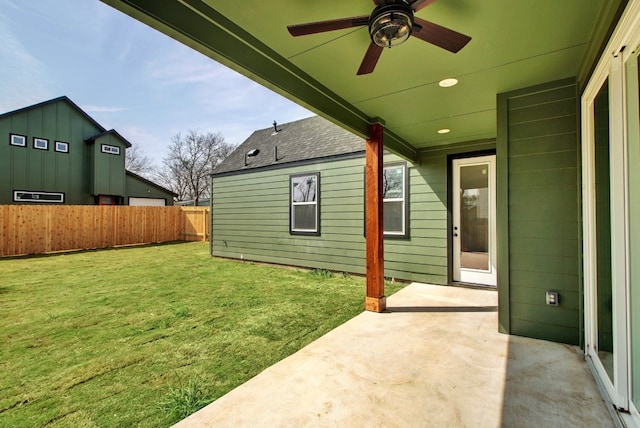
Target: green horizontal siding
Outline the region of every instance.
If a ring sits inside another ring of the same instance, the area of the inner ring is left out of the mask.
[[[514,334],[575,344],[580,344],[581,288],[580,221],[579,146],[576,85],[572,79],[499,95],[499,112],[498,150],[501,175],[497,178],[504,186],[501,195],[505,196],[499,210],[501,243],[507,247],[501,249],[499,264],[501,271],[499,290],[507,299],[501,298],[500,318],[502,326],[508,326],[507,331]],[[545,290],[555,290],[560,292],[560,307],[546,306]]]
[[[213,177],[212,255],[250,260],[364,274],[366,263],[364,228],[364,157],[353,159],[332,161],[325,163],[218,177]],[[424,152],[418,165],[407,165],[409,180],[409,239],[385,239],[385,276],[396,279],[444,284],[448,283],[447,188],[448,154],[495,148],[495,142],[486,142],[443,147]],[[289,174],[311,173],[320,171],[320,206],[321,236],[289,235]],[[397,162],[399,158],[393,155],[387,155],[384,162]]]
[[[212,182],[213,207],[211,219],[212,223],[212,255],[290,265],[359,273],[364,273],[365,244],[363,233],[363,159],[349,159],[331,163],[310,165],[222,177],[215,177]],[[289,230],[289,178],[291,174],[320,172],[320,236],[290,235]]]
[[[575,326],[561,326],[547,322],[545,317],[537,318],[532,314],[527,318],[520,318],[516,316],[512,317],[511,322],[512,334],[556,342],[572,344],[576,344],[576,336],[579,336],[581,333],[579,328]]]

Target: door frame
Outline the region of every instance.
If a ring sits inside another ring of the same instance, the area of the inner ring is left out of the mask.
[[[496,285],[497,283],[498,264],[497,242],[497,173],[498,167],[497,162],[496,149],[483,150],[472,152],[465,152],[447,155],[447,229],[448,283],[452,285],[459,285],[461,284],[482,287],[494,288],[497,286],[468,283],[454,280],[454,249],[453,238],[454,207],[453,198],[454,186],[453,179],[455,172],[453,164],[454,160],[480,158],[481,157],[494,156],[494,200],[496,204],[494,207],[494,216],[495,222],[493,235],[495,252],[495,261]]]
[[[628,114],[627,93],[629,81],[626,74],[628,61],[637,57],[640,44],[640,0],[632,0],[623,14],[613,35],[609,41],[582,95],[581,103],[582,141],[583,223],[583,258],[585,325],[585,355],[605,395],[617,409],[630,413],[637,422],[640,416],[632,401],[631,367],[632,359],[630,352],[630,284],[628,186]],[[595,202],[594,124],[593,113],[595,98],[603,84],[609,78],[610,166],[611,228],[611,269],[613,310],[614,356],[614,372],[611,380],[597,354],[597,294]]]
[[[619,194],[624,192],[620,187],[624,169],[621,164],[610,168],[611,228],[611,268],[613,327],[613,351],[614,365],[611,379],[598,355],[597,261],[596,222],[596,212],[595,131],[595,126],[593,117],[595,98],[608,78],[609,92],[609,148],[610,164],[614,166],[624,145],[622,110],[620,97],[621,81],[617,75],[620,70],[621,56],[617,56],[610,64],[610,68],[593,77],[583,96],[582,104],[583,140],[582,150],[583,168],[583,257],[585,320],[585,353],[614,406],[621,409],[628,409],[628,390],[626,366],[627,321],[626,306],[626,261],[618,255],[625,253],[624,243],[619,240],[624,238],[624,219],[619,216],[625,209],[624,197]]]

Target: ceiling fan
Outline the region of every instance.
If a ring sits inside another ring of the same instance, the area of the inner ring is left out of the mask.
[[[300,36],[368,25],[371,42],[358,71],[357,75],[369,74],[373,71],[385,46],[391,48],[404,42],[412,36],[454,53],[463,48],[472,38],[447,28],[414,16],[416,12],[435,2],[437,0],[373,0],[376,6],[370,16],[360,16],[287,26],[291,36]]]

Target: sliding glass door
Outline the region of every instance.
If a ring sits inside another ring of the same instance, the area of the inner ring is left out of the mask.
[[[611,263],[611,197],[610,193],[611,179],[610,151],[611,147],[610,135],[609,83],[608,78],[601,86],[594,100],[594,141],[593,154],[594,164],[595,234],[595,286],[593,295],[595,336],[592,345],[593,350],[599,359],[609,380],[614,383],[614,349],[613,342],[614,338],[613,321],[613,289]]]
[[[585,352],[600,382],[614,406],[629,413],[640,421],[637,406],[640,402],[640,376],[636,367],[635,372],[638,379],[634,379],[634,360],[640,356],[640,343],[635,344],[638,350],[634,352],[633,322],[640,300],[632,286],[634,275],[637,283],[640,277],[631,262],[634,252],[637,260],[640,244],[639,227],[629,221],[633,213],[640,214],[640,196],[636,195],[640,187],[640,141],[640,102],[638,66],[640,39],[640,0],[634,0],[627,9],[621,21],[625,24],[612,37],[582,96],[582,149],[584,254],[585,314]]]

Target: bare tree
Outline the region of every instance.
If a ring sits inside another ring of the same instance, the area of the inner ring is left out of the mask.
[[[384,169],[383,173],[382,182],[383,186],[382,190],[383,198],[387,198],[398,197],[399,191],[401,195],[402,189],[403,171],[401,167],[388,167]]]
[[[140,146],[133,145],[132,147],[126,149],[125,163],[125,167],[127,170],[144,177],[150,177],[154,172],[155,168],[150,158],[143,151]]]
[[[168,154],[163,160],[163,165],[157,176],[158,180],[162,182],[165,186],[177,194],[177,201],[193,200],[195,205],[203,198],[209,197],[210,180],[209,175],[213,169],[233,151],[233,147],[225,142],[221,134],[217,133],[200,134],[190,129],[186,135],[176,134],[172,139]]]

